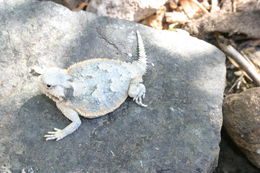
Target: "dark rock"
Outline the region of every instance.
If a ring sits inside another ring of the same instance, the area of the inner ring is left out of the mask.
[[[220,131],[222,123],[221,108],[225,77],[225,57],[217,48],[205,42],[187,35],[180,32],[160,31],[154,30],[147,27],[123,20],[119,20],[96,16],[85,12],[73,12],[59,5],[49,2],[42,2],[16,1],[16,4],[7,4],[4,8],[0,8],[0,53],[1,57],[0,66],[0,81],[1,85],[0,96],[0,166],[4,165],[12,170],[33,170],[37,172],[129,172],[142,173],[203,172],[211,172],[216,167],[219,153]],[[147,95],[143,103],[148,104],[148,108],[142,108],[129,99],[119,108],[114,112],[100,118],[91,120],[82,118],[82,124],[76,132],[58,142],[44,140],[43,135],[54,127],[61,128],[66,126],[69,122],[56,107],[54,103],[44,96],[39,94],[37,87],[37,79],[30,70],[33,65],[67,67],[72,64],[90,58],[103,57],[131,61],[136,58],[136,30],[139,30],[143,38],[148,58],[149,67],[147,73],[144,77],[144,83],[147,88]]]
[[[218,165],[218,166],[214,172],[215,173],[259,173],[259,169],[249,162],[241,151],[228,135],[224,129],[223,127],[222,129],[222,133],[221,137],[220,150]]]
[[[256,166],[260,168],[260,122],[259,115],[260,109],[259,104],[260,106],[260,87],[256,88],[249,89],[239,94],[233,94],[226,97],[224,103],[223,109],[224,113],[224,126],[230,136],[233,140],[245,154],[250,161]]]

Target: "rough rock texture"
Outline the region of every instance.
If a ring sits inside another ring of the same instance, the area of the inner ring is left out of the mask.
[[[220,130],[222,123],[222,95],[224,87],[225,73],[225,57],[217,48],[205,42],[182,33],[166,31],[159,31],[127,21],[98,17],[92,14],[84,12],[72,12],[63,6],[48,2],[33,2],[24,0],[0,6],[0,81],[1,85],[0,96],[0,164],[13,171],[30,170],[37,172],[52,172],[129,173],[154,173],[211,172],[217,164],[220,138]],[[77,131],[59,142],[44,140],[43,135],[54,127],[60,128],[66,126],[69,122],[56,107],[52,101],[38,92],[36,78],[30,70],[33,65],[68,67],[72,64],[89,58],[104,57],[129,61],[136,59],[136,30],[139,30],[143,38],[148,58],[148,70],[144,78],[144,83],[148,89],[144,103],[148,104],[148,108],[142,108],[129,99],[119,108],[114,112],[100,118],[91,120],[82,118],[82,124]]]
[[[106,16],[134,21],[139,21],[151,15],[156,12],[157,8],[158,9],[165,4],[168,0],[150,0],[146,1],[142,0],[105,0],[107,1],[101,0],[91,0],[87,8],[87,11],[92,12],[93,12],[99,15]]]
[[[246,155],[249,160],[256,166],[260,169],[260,113],[260,87],[256,88],[246,90],[246,91],[239,94],[233,94],[226,97],[224,103],[223,107],[224,115],[224,126],[230,136],[239,147]]]
[[[191,33],[201,36],[205,36],[207,34],[217,32],[229,33],[229,35],[234,34],[243,34],[250,38],[260,38],[260,34],[259,30],[260,24],[260,20],[258,20],[260,17],[260,10],[256,10],[252,11],[247,11],[231,13],[222,13],[218,12],[210,13],[206,15],[201,18],[194,20],[188,24],[185,28],[187,30]]]

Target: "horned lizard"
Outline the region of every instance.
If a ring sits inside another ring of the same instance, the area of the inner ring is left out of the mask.
[[[49,68],[42,71],[39,80],[39,87],[42,92],[55,102],[59,110],[72,122],[63,129],[54,128],[54,130],[45,135],[46,140],[59,140],[74,132],[81,125],[81,121],[78,114],[79,114],[87,118],[94,118],[102,116],[117,109],[126,99],[129,95],[140,106],[146,107],[147,105],[143,104],[142,100],[145,96],[146,89],[143,83],[142,76],[145,74],[147,66],[147,59],[142,39],[140,34],[137,30],[138,55],[139,59],[132,62],[126,62],[104,58],[98,58],[86,60],[75,64],[66,69],[56,68]]]

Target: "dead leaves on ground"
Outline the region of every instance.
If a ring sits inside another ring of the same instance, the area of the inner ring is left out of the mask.
[[[207,14],[211,11],[215,11],[219,10],[218,5],[218,0],[204,0],[200,1],[194,0],[170,0],[153,15],[143,20],[141,23],[147,25],[156,29],[173,29],[172,25],[173,26],[177,28],[181,28],[185,23],[189,22],[189,20],[195,19]]]

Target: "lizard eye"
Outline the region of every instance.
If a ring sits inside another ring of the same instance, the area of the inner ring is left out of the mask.
[[[48,89],[49,88],[52,86],[48,84],[46,85]]]

